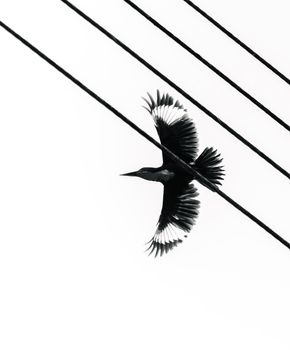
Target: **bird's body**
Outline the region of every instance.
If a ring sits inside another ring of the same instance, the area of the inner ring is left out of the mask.
[[[162,183],[164,187],[163,204],[156,231],[150,242],[149,251],[155,252],[155,256],[167,252],[183,240],[191,229],[198,214],[199,202],[196,198],[198,195],[197,190],[191,182],[195,178],[187,173],[163,152],[163,163],[161,167],[155,168],[148,167],[140,169],[139,171],[123,174],[129,176],[137,176],[150,181],[156,181]],[[197,157],[198,145],[197,133],[193,121],[187,116],[186,111],[180,103],[167,94],[162,96],[157,90],[157,97],[156,101],[148,94],[150,100],[144,99],[148,105],[146,108],[153,117],[155,124],[161,143],[188,164],[213,183],[220,184],[219,180],[223,179],[223,172],[222,167],[218,165],[221,161],[216,151],[211,148],[206,148],[199,157]]]

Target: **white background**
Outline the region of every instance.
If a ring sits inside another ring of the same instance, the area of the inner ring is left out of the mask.
[[[158,259],[146,256],[144,243],[153,235],[162,204],[162,185],[137,179],[120,177],[120,173],[136,170],[143,166],[160,166],[162,153],[5,31],[0,29],[0,308],[1,350],[20,349],[120,349],[289,350],[290,292],[290,251],[219,197],[198,185],[201,203],[200,216],[188,239],[177,249]],[[289,181],[130,56],[59,1],[19,0],[0,0],[0,18],[150,134],[157,138],[151,118],[142,107],[141,97],[148,91],[154,94],[157,88],[181,100],[196,123],[200,141],[200,152],[206,146],[214,146],[223,154],[226,172],[223,190],[290,241],[289,209],[290,187]],[[290,135],[237,92],[160,32],[122,1],[75,0],[75,4],[122,40],[289,171]],[[290,124],[290,87],[217,30],[181,0],[135,0],[139,5]],[[290,77],[289,20],[289,1],[243,0],[199,0],[198,4]]]

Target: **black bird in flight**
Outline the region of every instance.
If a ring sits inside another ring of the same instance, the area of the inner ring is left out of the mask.
[[[128,173],[121,175],[128,176],[136,176],[151,181],[156,181],[162,183],[164,187],[163,204],[156,231],[152,239],[148,242],[150,253],[155,253],[155,255],[166,253],[174,247],[181,243],[193,226],[198,215],[199,203],[197,199],[198,194],[197,190],[192,182],[195,178],[187,173],[177,164],[170,159],[167,155],[163,153],[163,162],[162,166],[157,168],[145,167],[137,171]],[[188,117],[186,109],[177,101],[167,94],[160,95],[158,89],[156,102],[148,92],[149,99],[144,99],[147,104],[145,108],[152,116],[162,145],[166,147],[191,166],[211,182],[219,185],[224,175],[223,166],[219,166],[222,160],[216,150],[212,148],[205,148],[203,152],[197,158],[198,146],[198,138],[194,122]]]

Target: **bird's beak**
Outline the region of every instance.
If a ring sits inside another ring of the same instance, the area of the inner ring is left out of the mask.
[[[120,176],[138,176],[138,172],[136,171],[127,173],[123,174],[120,174]]]

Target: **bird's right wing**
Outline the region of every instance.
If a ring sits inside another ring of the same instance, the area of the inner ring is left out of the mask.
[[[164,185],[163,204],[156,231],[154,236],[149,242],[149,246],[150,254],[154,252],[156,257],[160,253],[161,256],[164,252],[167,252],[178,244],[182,242],[184,237],[187,237],[187,234],[191,229],[195,222],[195,220],[198,215],[199,201],[195,198],[199,195],[194,185],[186,182],[173,179]]]
[[[177,99],[176,101],[168,94],[160,96],[159,90],[157,90],[157,97],[155,102],[152,96],[148,94],[149,99],[144,99],[148,106],[145,107],[153,117],[155,124],[161,143],[183,160],[188,163],[193,162],[197,156],[198,146],[198,140],[194,122],[187,116],[187,112]],[[165,165],[172,160],[167,155],[163,153],[163,162]]]

